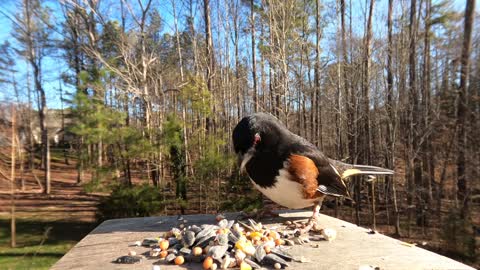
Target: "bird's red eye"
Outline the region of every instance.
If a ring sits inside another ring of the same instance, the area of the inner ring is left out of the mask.
[[[254,137],[254,145],[258,144],[261,140],[261,138],[259,134],[257,132]]]

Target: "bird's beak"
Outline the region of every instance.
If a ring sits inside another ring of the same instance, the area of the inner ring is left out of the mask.
[[[243,159],[243,155],[240,153],[239,153],[235,156],[237,156],[237,164],[240,165],[241,165],[241,163]]]
[[[253,147],[252,147],[245,153],[240,155],[239,162],[240,160],[240,172],[242,173],[246,173],[246,166],[248,162],[252,157],[253,156],[253,152],[255,151]]]

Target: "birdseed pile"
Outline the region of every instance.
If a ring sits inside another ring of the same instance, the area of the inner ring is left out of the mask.
[[[304,245],[310,243],[310,236],[299,234],[299,230],[305,226],[304,222],[300,223],[288,221],[281,225],[269,228],[251,219],[244,222],[227,219],[221,215],[216,216],[217,224],[189,225],[186,219],[179,219],[179,224],[160,237],[154,238],[146,238],[142,242],[138,241],[134,245],[147,247],[151,250],[141,255],[137,255],[134,251],[130,251],[128,255],[122,256],[112,262],[122,264],[133,264],[139,262],[143,259],[153,259],[153,269],[161,269],[158,265],[167,264],[181,265],[185,263],[197,263],[202,264],[204,270],[210,270],[235,268],[245,270],[267,268],[282,269],[288,267],[291,261],[306,263],[310,262],[307,258],[301,257],[297,258],[289,254],[288,250],[294,245]],[[334,240],[336,236],[336,231],[332,229],[319,229],[314,227],[313,230],[318,232],[319,236],[313,240]]]

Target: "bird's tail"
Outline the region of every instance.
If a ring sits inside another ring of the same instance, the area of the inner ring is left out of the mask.
[[[330,162],[334,168],[335,168],[342,179],[348,178],[348,177],[356,175],[390,175],[395,174],[393,170],[383,168],[374,166],[358,165],[354,165],[345,163],[335,160],[330,160]]]

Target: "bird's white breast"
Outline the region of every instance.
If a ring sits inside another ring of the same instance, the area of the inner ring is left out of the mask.
[[[290,180],[291,176],[289,172],[285,169],[281,169],[278,176],[276,178],[276,182],[274,186],[266,188],[264,188],[258,185],[252,180],[251,180],[255,187],[267,197],[274,202],[285,207],[292,209],[299,209],[307,207],[313,205],[316,199],[305,199],[303,193],[303,187],[300,183]]]

